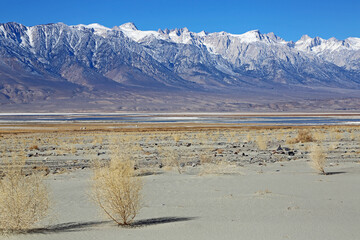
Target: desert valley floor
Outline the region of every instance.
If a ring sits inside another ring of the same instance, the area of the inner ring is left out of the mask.
[[[28,171],[40,171],[45,173],[52,204],[50,215],[32,230],[22,234],[13,234],[4,237],[10,239],[221,239],[357,239],[360,234],[360,126],[355,125],[319,126],[231,126],[231,124],[218,126],[170,124],[138,124],[134,127],[123,128],[123,124],[100,123],[46,124],[27,123],[12,125],[0,125],[0,149],[1,159],[25,159]],[[117,152],[134,161],[135,173],[143,180],[142,207],[131,227],[119,227],[107,218],[91,198],[92,165],[94,161],[108,162]],[[316,145],[321,147],[326,155],[325,176],[310,167],[312,147]]]

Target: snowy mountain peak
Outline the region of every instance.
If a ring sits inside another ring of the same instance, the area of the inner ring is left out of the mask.
[[[181,29],[183,33],[184,32],[189,32],[188,28],[186,27],[185,27]]]
[[[110,30],[110,29],[104,26],[97,23],[95,23],[87,25],[88,28],[101,29],[106,30]]]
[[[275,40],[278,38],[273,32],[269,32],[271,33],[266,34],[270,39]]]
[[[253,37],[258,39],[261,38],[261,34],[262,35],[260,31],[258,30],[253,30],[249,31],[243,34],[240,35],[245,36]]]
[[[134,31],[138,30],[138,29],[134,23],[133,22],[130,22],[120,25],[120,29],[126,30],[130,30]]]
[[[73,26],[71,27],[79,28],[83,28],[81,27],[85,28],[97,30],[107,31],[111,29],[109,28],[108,28],[100,24],[96,23],[91,23],[93,24],[84,25],[86,24],[81,24]]]
[[[90,96],[91,101],[101,95],[106,100],[117,94],[124,96],[123,89],[148,89],[157,96],[156,89],[166,92],[171,89],[171,93],[176,89],[201,89],[215,91],[223,90],[248,94],[247,89],[257,89],[254,93],[261,89],[271,87],[281,94],[286,92],[289,96],[296,92],[298,87],[329,89],[341,88],[360,89],[360,38],[350,38],[343,40],[332,38],[327,40],[319,37],[312,38],[306,35],[296,42],[286,41],[272,33],[262,34],[258,29],[241,34],[233,34],[225,32],[207,33],[203,31],[198,33],[190,31],[186,28],[154,31],[141,31],[131,22],[110,29],[99,24],[68,26],[61,23],[38,25],[30,27],[15,23],[0,23],[0,106],[5,99],[24,103],[29,100],[47,99],[52,94],[57,96],[58,89],[62,89],[60,96],[65,96],[70,102],[74,94],[85,92],[83,96]],[[39,84],[40,88],[32,88]],[[298,92],[302,95],[302,88]],[[108,90],[112,91],[106,96]]]
[[[311,52],[317,54],[323,55],[325,51],[326,52],[338,52],[344,50],[349,51],[351,51],[356,50],[354,51],[360,50],[360,45],[358,41],[354,41],[350,38],[343,40],[339,40],[333,37],[328,39],[328,40],[318,37],[312,38],[306,35],[305,34],[302,38],[295,43],[294,47],[298,50],[306,52]]]
[[[203,37],[207,35],[208,33],[203,30],[204,31],[199,32],[198,35],[199,37]]]
[[[93,29],[94,33],[99,36],[106,37],[108,31],[111,31],[111,29],[102,25],[101,25],[97,23],[92,23],[87,25],[81,24],[73,26],[71,26],[72,28],[79,29],[85,28],[86,29]]]
[[[323,39],[319,37],[315,37],[313,40],[314,45],[316,46],[321,44],[323,40]]]
[[[261,34],[259,30],[252,30],[242,34],[229,34],[224,32],[224,34],[227,34],[233,37],[239,38],[242,41],[240,42],[249,43],[256,42],[263,39],[263,35]]]
[[[302,36],[298,42],[301,41],[306,41],[312,39],[311,37],[306,34]]]
[[[354,49],[360,50],[360,38],[351,37],[347,39],[346,38],[345,42],[350,45],[352,45]]]
[[[300,40],[299,40],[295,43],[295,47],[299,50],[304,51],[308,51],[306,52],[312,51],[318,46],[324,44],[322,43],[326,43],[326,40],[323,39],[318,37],[312,38],[307,35],[303,35]]]

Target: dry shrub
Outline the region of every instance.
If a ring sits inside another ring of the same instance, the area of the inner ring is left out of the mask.
[[[212,160],[210,156],[206,154],[201,154],[200,157],[200,163],[201,165],[209,163],[213,162],[212,161]]]
[[[24,174],[24,167],[25,165],[23,161],[19,162],[12,161],[4,164],[3,177],[0,181],[0,229],[3,233],[20,232],[24,232],[30,229],[38,222],[47,216],[50,202],[49,201],[48,190],[43,181],[44,179],[44,174],[38,173]]]
[[[279,140],[279,142],[284,140],[284,132],[283,131],[279,131],[278,133],[277,131],[275,137],[278,142]]]
[[[350,133],[350,139],[351,141],[355,141],[357,139],[358,135],[356,134],[354,128]]]
[[[320,131],[315,131],[313,134],[313,139],[317,141],[318,142],[323,142],[326,138],[326,136],[324,132]]]
[[[343,132],[336,132],[335,137],[336,140],[339,141],[341,140],[343,136],[342,133]]]
[[[239,169],[236,165],[222,161],[219,161],[215,163],[206,163],[202,165],[201,166],[199,173],[200,176],[207,175],[233,175],[242,174],[239,170]]]
[[[312,142],[314,140],[310,130],[308,129],[300,129],[296,138],[288,139],[287,142],[289,144],[300,143]]]
[[[250,133],[251,132],[249,132],[246,137],[247,142],[250,142],[252,138],[252,137]]]
[[[117,157],[111,159],[109,165],[103,166],[96,164],[94,168],[93,185],[93,198],[109,218],[111,219],[119,225],[129,225],[136,216],[140,209],[142,182],[140,178],[135,176],[134,163],[130,159],[115,158]]]
[[[71,153],[73,154],[77,153],[77,149],[76,146],[72,146],[71,149]]]
[[[266,150],[267,148],[267,137],[263,135],[260,133],[261,134],[257,136],[256,141],[257,144],[260,150]]]
[[[229,131],[229,137],[233,139],[233,137],[234,139],[237,134],[237,132],[235,131]]]
[[[175,134],[174,133],[173,138],[176,143],[180,141],[181,137],[181,135],[179,134]]]
[[[324,168],[326,161],[326,157],[327,157],[322,147],[317,145],[314,145],[312,148],[310,155],[311,160],[310,164],[312,168],[316,170],[321,174],[326,174]]]
[[[38,145],[33,145],[29,147],[29,150],[39,150],[39,149]]]
[[[223,154],[224,153],[224,149],[216,149],[215,152],[216,150],[217,154]]]
[[[334,151],[336,148],[338,144],[339,143],[334,142],[329,145],[329,149],[330,151]]]
[[[177,149],[168,149],[170,150],[163,152],[165,153],[161,153],[162,157],[162,159],[161,161],[163,166],[165,170],[171,170],[172,168],[176,168],[179,173],[182,174],[182,165],[186,164],[183,162],[182,153]]]

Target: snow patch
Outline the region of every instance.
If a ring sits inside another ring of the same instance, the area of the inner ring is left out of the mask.
[[[139,29],[135,26],[135,24],[131,22],[127,22],[129,23],[122,24],[122,25],[118,27],[125,30],[130,30],[135,31]]]
[[[358,38],[349,38],[345,40],[339,40],[335,38],[334,37],[327,40],[318,37],[312,38],[311,38],[305,34],[302,38],[295,43],[295,49],[300,50],[298,51],[311,52],[317,54],[321,54],[327,51],[330,52],[345,50],[359,50],[360,48],[360,39]]]
[[[81,24],[73,26],[72,27],[80,29],[81,28],[93,29],[95,34],[99,36],[105,37],[107,36],[107,32],[112,30],[109,28],[104,26],[97,23],[95,23],[87,25]]]

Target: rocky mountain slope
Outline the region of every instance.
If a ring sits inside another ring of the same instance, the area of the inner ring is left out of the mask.
[[[210,33],[203,32],[193,33],[186,28],[173,30],[139,31],[132,22],[110,28],[97,24],[68,26],[62,23],[40,25],[29,27],[16,23],[0,24],[0,104],[2,111],[37,107],[49,111],[60,111],[66,105],[71,105],[74,110],[89,109],[86,105],[91,105],[90,109],[96,109],[107,107],[112,110],[191,110],[193,105],[201,104],[203,110],[227,110],[228,103],[235,104],[230,110],[237,110],[236,106],[252,104],[300,102],[305,100],[320,101],[336,99],[353,98],[360,96],[360,38],[349,38],[344,40],[303,37],[296,42],[286,41],[272,33],[263,34],[256,30],[241,34],[232,34],[224,32]],[[163,109],[150,106],[163,105]]]

